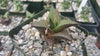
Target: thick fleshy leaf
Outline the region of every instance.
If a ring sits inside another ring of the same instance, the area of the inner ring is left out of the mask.
[[[54,37],[52,38],[63,39],[72,40],[72,38],[66,30],[63,30],[63,31],[56,33],[50,36]]]
[[[32,26],[38,29],[41,33],[42,34],[44,35],[45,33],[45,31],[48,25],[48,21],[46,20],[42,20],[40,21],[36,21],[32,23]],[[48,28],[48,32],[52,33],[53,32],[49,29]]]
[[[78,23],[68,19],[69,20],[62,20],[59,25],[55,28],[53,30],[54,32],[58,32],[61,31],[70,26],[74,26],[78,24]]]
[[[60,16],[59,18],[59,12],[52,7],[50,10],[49,17],[48,15],[48,20],[50,24],[50,28],[53,29],[59,24],[59,20]]]
[[[52,19],[49,19],[50,28],[52,29],[56,27],[57,26],[53,23]]]
[[[39,32],[43,35],[45,35],[45,32],[46,28],[44,27],[39,27],[35,26],[35,28],[39,30]]]
[[[48,21],[46,20],[41,20],[39,21],[34,21],[32,24],[33,27],[42,27],[46,28],[48,25]]]
[[[55,20],[51,18],[54,18],[55,9],[52,7],[50,10],[49,14],[48,19],[52,19],[53,22]]]
[[[54,24],[54,20],[56,15],[55,13],[55,9],[52,7],[50,10],[50,12],[48,18],[51,30],[52,29],[57,26]]]

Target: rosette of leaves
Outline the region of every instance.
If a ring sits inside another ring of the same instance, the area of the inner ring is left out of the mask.
[[[9,0],[0,0],[0,7],[7,7],[8,5]]]
[[[71,4],[71,0],[65,0],[62,2],[62,6],[65,11],[66,9],[70,8]]]
[[[88,22],[88,16],[91,11],[91,8],[90,7],[86,7],[86,6],[82,8],[81,17],[82,18],[83,18],[85,22]]]
[[[11,18],[9,16],[9,12],[6,12],[4,16],[2,15],[1,14],[1,19],[0,23],[2,23],[4,25],[8,26],[11,22]]]
[[[73,21],[69,19],[63,19],[63,18],[59,16],[59,12],[53,8],[51,8],[50,11],[49,15],[47,20],[42,20],[33,22],[32,26],[37,28],[40,32],[43,36],[44,34],[44,38],[42,39],[45,39],[49,45],[53,44],[53,43],[58,41],[62,39],[68,40],[72,40],[72,38],[69,34],[65,29],[68,27],[72,26],[76,26],[78,23]]]
[[[23,3],[22,2],[18,0],[14,0],[14,4],[15,4],[16,11],[22,11],[23,9]]]

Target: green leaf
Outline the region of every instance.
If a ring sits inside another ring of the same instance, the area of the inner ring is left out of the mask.
[[[29,11],[26,11],[26,17],[28,18],[32,18],[34,15],[34,13],[30,13]]]
[[[55,10],[54,8],[51,8],[50,11],[48,18],[48,19],[50,26],[51,30],[52,29],[56,26],[53,21],[54,21],[54,15],[56,14],[53,14]]]
[[[69,20],[62,20],[58,26],[53,29],[54,32],[57,32],[62,30],[70,26],[74,26],[78,24],[78,23],[68,19]]]
[[[19,0],[15,0],[13,1],[16,7],[15,6],[16,11],[22,11],[23,9],[23,3]]]
[[[52,29],[56,27],[56,26],[50,18],[49,20],[50,28]]]
[[[56,33],[52,35],[51,36],[58,39],[63,39],[72,40],[72,38],[66,30],[63,30],[63,31]]]
[[[8,1],[7,0],[3,0],[1,1],[0,2],[0,7],[6,7],[8,5]]]
[[[38,21],[34,21],[32,24],[32,26],[37,27],[45,27],[45,29],[48,25],[48,21],[46,20],[42,20]]]
[[[59,12],[52,7],[50,10],[49,17],[48,15],[48,20],[50,24],[50,28],[53,29],[58,25],[60,20],[59,13]]]
[[[36,21],[32,23],[32,26],[38,29],[41,33],[41,34],[45,35],[45,31],[48,25],[48,21],[46,20],[42,20],[40,21]],[[52,33],[53,31],[50,29],[48,29],[48,32]]]

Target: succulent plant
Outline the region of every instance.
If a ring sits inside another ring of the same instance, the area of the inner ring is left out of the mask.
[[[82,10],[81,14],[81,18],[83,18],[85,22],[88,22],[88,16],[91,11],[91,8],[89,7],[83,7]]]
[[[6,7],[8,4],[9,0],[0,0],[0,7]]]
[[[71,4],[71,0],[64,0],[64,2],[62,2],[62,6],[65,11],[67,9],[70,8]]]
[[[22,2],[18,0],[14,0],[14,4],[15,4],[16,11],[22,11],[23,10],[23,6]]]
[[[46,43],[50,43],[48,44],[50,45],[56,41],[56,40],[60,41],[58,40],[64,39],[68,40],[72,40],[72,38],[71,37],[65,29],[70,26],[75,26],[79,23],[73,21],[69,19],[65,19],[61,17],[60,16],[58,12],[58,11],[53,8],[51,8],[50,11],[49,15],[47,20],[42,20],[33,22],[32,26],[37,28],[40,32],[40,33],[44,35],[44,39],[48,42]]]
[[[86,6],[82,8],[82,10],[81,14],[89,14],[91,12],[91,8]]]

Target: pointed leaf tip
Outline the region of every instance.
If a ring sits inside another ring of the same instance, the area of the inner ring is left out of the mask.
[[[55,28],[52,30],[55,32],[61,31],[68,27],[73,26],[77,26],[75,25],[80,24],[76,22],[71,20],[62,20],[59,25]]]

